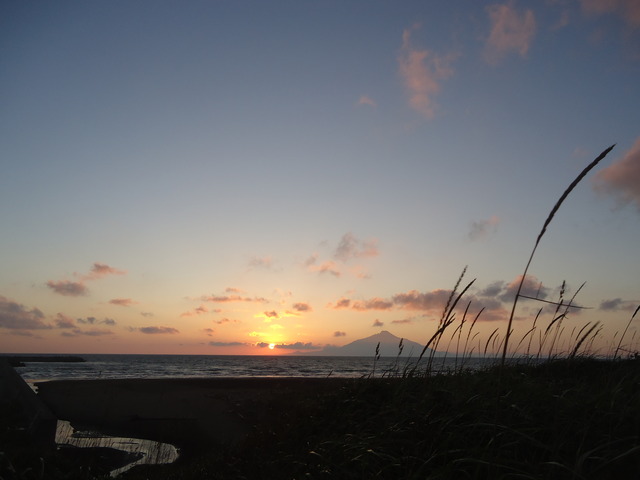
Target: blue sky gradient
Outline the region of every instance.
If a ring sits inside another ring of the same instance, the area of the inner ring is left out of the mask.
[[[476,283],[471,291],[473,308],[487,307],[477,325],[483,336],[505,325],[511,284],[518,278],[549,209],[577,174],[608,145],[617,144],[612,153],[569,197],[548,230],[530,270],[532,285],[541,282],[550,300],[565,279],[571,292],[587,281],[576,301],[595,308],[570,315],[567,329],[601,320],[600,352],[608,352],[640,300],[637,239],[640,232],[640,6],[632,0],[558,0],[533,3],[513,0],[505,2],[223,1],[4,2],[0,8],[0,156],[2,164],[0,183],[0,352],[268,353],[256,344],[299,345],[305,351],[349,343],[383,329],[421,343],[432,335],[449,292],[465,264]],[[523,301],[517,326],[525,332],[541,303]]]

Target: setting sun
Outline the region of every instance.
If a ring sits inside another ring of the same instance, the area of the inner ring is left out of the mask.
[[[275,344],[274,343],[270,343],[268,346],[269,349],[272,350],[275,348]]]

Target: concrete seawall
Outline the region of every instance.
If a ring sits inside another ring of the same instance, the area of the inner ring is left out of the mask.
[[[57,419],[49,409],[9,363],[6,359],[0,359],[0,407],[14,405],[18,406],[17,428],[25,430],[31,438],[35,447],[42,450],[50,450],[55,448],[55,436]]]

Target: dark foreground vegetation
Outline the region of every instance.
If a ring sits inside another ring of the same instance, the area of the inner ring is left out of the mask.
[[[127,478],[208,479],[289,479],[318,478],[363,479],[374,478],[397,479],[603,479],[637,478],[640,470],[640,360],[612,361],[574,359],[570,361],[555,361],[536,366],[515,366],[425,378],[389,378],[358,380],[334,393],[314,398],[290,398],[287,404],[272,405],[272,410],[250,438],[236,449],[216,448],[187,464],[147,467],[130,472]]]
[[[586,358],[575,358],[534,365],[496,367],[480,371],[408,378],[374,378],[354,380],[329,393],[307,395],[303,392],[278,399],[263,408],[252,433],[238,445],[203,445],[198,456],[190,455],[172,465],[138,466],[122,476],[129,479],[302,479],[306,478],[363,479],[606,479],[637,478],[640,468],[640,359],[605,361]],[[107,478],[109,459],[103,450],[91,453],[37,452],[31,448],[28,438],[11,429],[15,411],[4,409],[2,415],[2,453],[0,457],[0,479],[62,479]]]

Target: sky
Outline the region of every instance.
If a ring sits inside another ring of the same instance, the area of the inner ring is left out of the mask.
[[[475,279],[456,310],[457,320],[477,318],[472,342],[477,351],[499,351],[516,289],[536,239],[552,207],[579,172],[611,144],[616,147],[568,196],[541,239],[521,293],[557,303],[564,280],[564,299],[589,309],[571,309],[563,320],[565,350],[575,344],[580,328],[600,322],[592,350],[606,354],[616,347],[640,299],[640,3],[634,0],[458,1],[175,1],[43,2],[9,0],[0,4],[0,353],[284,354],[317,352],[383,331],[424,344],[434,334],[449,296],[465,266],[460,289]],[[554,316],[553,304],[520,298],[514,321],[514,339],[525,338],[539,309],[543,308],[534,338]],[[622,346],[634,349],[638,317],[629,326]]]

